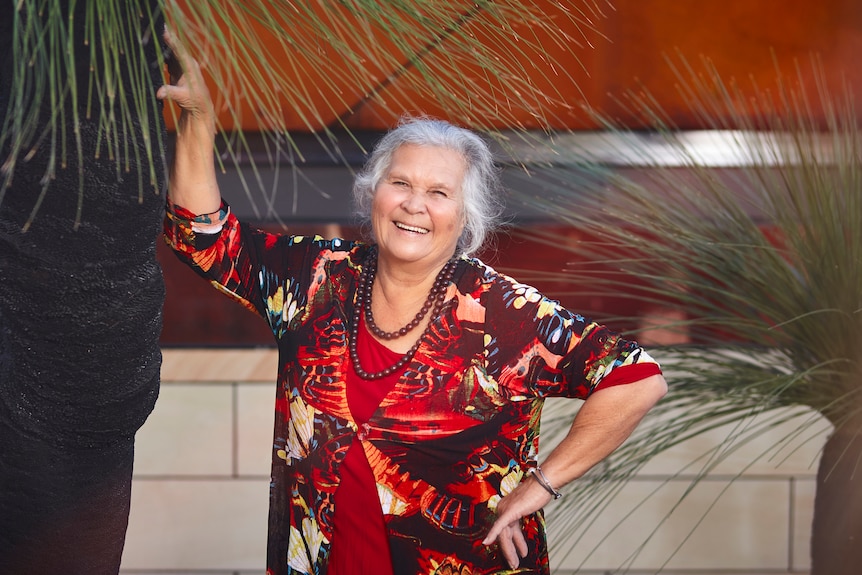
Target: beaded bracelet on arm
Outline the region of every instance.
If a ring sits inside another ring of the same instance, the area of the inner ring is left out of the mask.
[[[196,215],[191,222],[192,230],[197,233],[210,234],[215,234],[220,232],[230,212],[230,208],[223,203],[218,211],[206,214]]]
[[[556,500],[562,497],[562,493],[554,488],[547,479],[540,467],[536,466],[535,468],[532,468],[527,472]]]

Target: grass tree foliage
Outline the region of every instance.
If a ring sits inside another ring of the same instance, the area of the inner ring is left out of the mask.
[[[412,94],[431,94],[441,114],[481,129],[513,126],[512,106],[527,107],[538,125],[544,125],[543,104],[563,96],[536,87],[536,80],[566,72],[542,57],[542,42],[566,45],[579,41],[558,25],[562,19],[583,30],[601,13],[593,0],[575,4],[503,1],[390,1],[313,2],[197,0],[180,5],[162,0],[12,0],[0,8],[0,414],[0,573],[116,573],[126,530],[135,433],[150,412],[158,395],[159,347],[163,285],[154,250],[164,202],[167,145],[162,109],[153,96],[164,75],[166,54],[160,38],[165,20],[189,46],[194,46],[223,98],[216,104],[235,132],[227,139],[232,155],[246,152],[242,128],[264,126],[273,159],[292,146],[289,128],[311,130],[328,146],[330,133],[345,126],[343,109],[372,100],[395,117],[410,110]],[[254,170],[246,175],[250,190],[255,186]]]
[[[580,540],[629,479],[655,456],[694,437],[722,428],[728,436],[681,474],[695,474],[695,484],[735,451],[766,433],[787,433],[760,457],[777,463],[827,419],[832,429],[819,461],[811,553],[813,575],[852,575],[862,566],[862,350],[862,135],[852,93],[827,88],[814,63],[810,76],[802,65],[795,78],[781,78],[778,90],[743,91],[737,84],[725,84],[707,64],[705,75],[681,66],[679,76],[689,104],[716,141],[703,148],[687,147],[657,103],[644,93],[633,93],[621,100],[633,114],[646,119],[651,131],[633,133],[602,119],[609,135],[637,158],[638,171],[596,163],[589,150],[574,150],[565,138],[548,139],[556,159],[527,173],[536,193],[519,199],[553,214],[576,229],[581,240],[562,246],[578,256],[567,273],[577,278],[579,290],[608,292],[674,313],[665,326],[691,341],[658,351],[670,374],[671,392],[626,445],[588,479],[574,484],[564,506],[556,510],[550,528],[570,533],[569,545]],[[730,166],[716,167],[700,153],[716,144],[733,158]],[[549,235],[544,240],[559,248],[561,238]],[[624,572],[636,555],[619,560]],[[644,543],[662,527],[646,529]],[[815,77],[813,90],[801,79]]]

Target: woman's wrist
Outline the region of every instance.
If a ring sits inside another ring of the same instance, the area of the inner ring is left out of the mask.
[[[556,500],[562,497],[562,493],[553,487],[540,467],[536,466],[535,468],[531,468],[528,472],[538,484],[542,487]]]
[[[214,141],[216,132],[215,123],[215,116],[211,113],[193,113],[185,111],[180,116],[177,125],[177,136],[198,139],[205,138]]]

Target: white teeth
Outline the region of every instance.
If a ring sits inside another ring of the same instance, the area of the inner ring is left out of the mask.
[[[410,226],[397,222],[395,222],[395,226],[406,231],[416,232],[417,233],[424,234],[428,233],[428,229],[418,227]]]

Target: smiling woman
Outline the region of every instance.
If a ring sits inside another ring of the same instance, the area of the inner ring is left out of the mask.
[[[393,153],[389,170],[385,178],[377,184],[372,208],[374,237],[382,255],[377,262],[380,268],[402,268],[404,272],[415,277],[425,275],[423,268],[438,271],[455,252],[464,226],[464,199],[461,192],[466,167],[464,159],[457,151],[440,147],[403,145]]]
[[[615,450],[667,389],[658,366],[639,345],[567,309],[469,255],[480,246],[499,215],[497,174],[489,147],[479,135],[441,120],[407,119],[381,139],[356,181],[354,192],[367,224],[367,241],[269,234],[238,221],[220,195],[213,165],[213,106],[195,60],[169,36],[186,72],[174,85],[161,88],[158,97],[175,101],[182,109],[170,181],[165,233],[171,246],[194,270],[267,321],[280,352],[273,450],[267,573],[431,573],[437,571],[493,573],[516,568],[535,573],[550,573],[542,509],[563,487]],[[538,424],[545,398],[551,396],[585,399],[567,438],[538,465]]]

